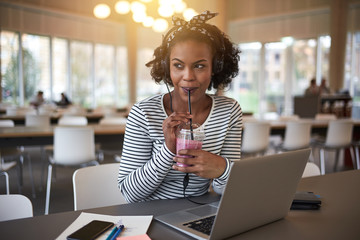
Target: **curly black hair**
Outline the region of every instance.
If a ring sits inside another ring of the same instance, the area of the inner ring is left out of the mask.
[[[153,59],[146,64],[147,67],[151,67],[151,75],[155,82],[160,84],[163,81],[171,86],[173,86],[170,76],[170,71],[169,58],[172,47],[177,43],[187,40],[193,40],[206,43],[211,47],[213,55],[213,71],[211,81],[208,90],[215,89],[224,89],[230,84],[233,78],[237,76],[239,69],[238,63],[240,59],[240,51],[236,45],[231,42],[228,36],[227,36],[214,25],[203,23],[201,27],[205,29],[208,33],[208,35],[196,30],[195,31],[188,28],[184,28],[174,34],[174,38],[168,41],[168,38],[171,33],[179,28],[176,26],[169,30],[167,34],[164,37],[161,45],[154,50]]]

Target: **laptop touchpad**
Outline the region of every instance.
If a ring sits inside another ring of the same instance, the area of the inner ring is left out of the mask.
[[[212,215],[217,213],[217,210],[218,208],[208,205],[204,205],[206,206],[201,206],[201,207],[188,210],[187,212],[194,214],[198,216],[203,216]]]

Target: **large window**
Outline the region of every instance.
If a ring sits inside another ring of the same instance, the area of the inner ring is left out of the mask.
[[[74,41],[70,43],[71,63],[71,74],[72,92],[71,96],[73,102],[79,104],[84,107],[88,108],[92,108],[92,94],[93,86],[92,71],[93,67],[92,60],[93,59],[92,52],[92,47],[91,43],[85,42]]]
[[[293,89],[292,90],[293,95],[303,95],[305,90],[309,85],[310,80],[316,77],[316,48],[317,44],[315,39],[310,39],[308,40],[296,40],[293,45],[294,63],[294,76],[295,76]]]
[[[28,105],[31,99],[38,90],[43,90],[45,98],[49,103],[60,99],[60,95],[63,91],[69,96],[73,103],[88,108],[93,108],[103,105],[112,105],[118,107],[124,107],[129,104],[127,53],[126,47],[95,43],[54,37],[25,34],[7,31],[1,31],[1,48],[2,102],[10,103],[16,105]],[[23,48],[20,55],[19,48]]]
[[[284,38],[282,42],[258,43],[243,43],[238,45],[241,51],[239,66],[240,70],[239,74],[233,81],[230,88],[224,94],[235,99],[240,103],[244,112],[250,112],[261,118],[272,118],[281,115],[288,115],[293,114],[293,96],[298,95],[303,95],[306,88],[308,87],[310,79],[315,77],[319,85],[322,78],[327,79],[329,70],[329,51],[331,42],[329,36],[322,36],[317,39],[294,39],[290,37]]]
[[[95,47],[95,90],[96,88],[95,95],[96,105],[115,105],[115,89],[114,69],[115,57],[114,53],[115,51],[114,46],[100,44],[96,44]]]
[[[264,45],[265,49],[265,84],[264,84],[266,103],[265,112],[276,112],[281,114],[284,107],[285,81],[285,63],[287,60],[285,56],[286,54],[286,44],[281,42],[274,43],[267,43]]]
[[[258,113],[259,109],[259,80],[260,58],[261,43],[254,42],[256,43],[240,44],[239,47],[241,51],[241,55],[239,65],[240,73],[233,81],[231,85],[230,89],[225,91],[226,95],[235,99],[239,102],[242,108],[243,112]]]
[[[53,73],[52,92],[53,96],[52,97],[55,101],[59,101],[61,98],[61,93],[64,92],[67,96],[72,97],[69,94],[69,71],[68,58],[69,60],[68,52],[69,54],[68,47],[68,42],[66,39],[56,38],[52,38],[52,54],[53,58],[52,65]]]
[[[50,55],[50,37],[26,34],[22,34],[23,66],[23,72],[25,92],[25,103],[29,103],[36,94],[36,92],[40,90],[44,92],[44,98],[49,100],[50,96]]]
[[[1,70],[2,80],[1,84],[2,92],[2,102],[7,103],[20,104],[20,95],[19,90],[20,92],[19,69],[19,38],[17,33],[5,31],[1,31]]]

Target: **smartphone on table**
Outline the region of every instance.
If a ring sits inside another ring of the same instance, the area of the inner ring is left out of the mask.
[[[114,225],[114,223],[105,221],[94,220],[92,221],[76,231],[68,236],[67,235],[67,240],[92,240],[98,237],[99,236]]]

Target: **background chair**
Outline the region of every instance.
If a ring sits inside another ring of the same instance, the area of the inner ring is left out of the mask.
[[[311,123],[307,121],[302,121],[298,120],[300,121],[290,121],[286,123],[286,126],[284,139],[282,143],[278,148],[281,151],[288,151],[306,148],[310,146],[311,136]]]
[[[120,138],[119,141],[102,143],[96,146],[97,151],[99,160],[101,162],[104,160],[105,154],[114,156],[115,154],[120,155],[122,154],[122,150],[123,136],[121,140]],[[118,125],[122,126],[126,125],[127,118],[123,117],[116,117],[110,116],[112,117],[105,117],[101,119],[100,118],[99,125],[106,126],[114,126]]]
[[[86,117],[84,116],[79,116],[65,115],[58,119],[58,125],[63,126],[84,126],[88,124],[88,121]]]
[[[270,125],[268,122],[258,121],[252,121],[248,122],[244,122],[244,126],[242,144],[242,153],[244,157],[251,156],[264,155],[268,147],[269,143],[270,129]]]
[[[56,127],[54,130],[54,155],[49,157],[48,173],[47,182],[46,196],[45,209],[45,214],[49,214],[50,193],[51,189],[52,171],[53,166],[84,167],[90,165],[96,165],[99,163],[96,161],[95,152],[94,131],[92,128],[84,127]]]
[[[6,194],[10,194],[9,180],[9,176],[7,172],[11,169],[16,166],[17,162],[15,161],[8,162],[4,162],[2,157],[1,156],[0,167],[0,176],[4,176],[5,178]],[[19,180],[20,182],[20,179]]]
[[[332,120],[336,120],[337,118],[335,114],[327,113],[319,113],[315,115],[315,120],[328,120],[326,121]]]
[[[31,202],[26,196],[17,194],[10,194],[8,195],[0,195],[0,221],[5,221],[23,218],[32,217],[33,217],[33,207]],[[13,230],[16,231],[16,229]]]
[[[19,187],[19,191],[21,194],[21,189],[23,185],[23,169],[24,161],[26,158],[28,162],[30,179],[32,187],[32,195],[35,199],[36,195],[32,171],[32,167],[30,154],[24,151],[24,147],[20,146],[18,147],[11,147],[1,148],[0,146],[0,155],[2,168],[3,170],[1,174],[5,176],[6,180],[7,188],[8,186],[9,181],[8,180],[8,176],[7,171],[9,170],[16,165],[12,162],[7,162],[6,159],[12,159],[10,160],[16,159],[19,163],[18,168],[19,166],[19,174],[18,172],[19,181],[18,185]],[[13,127],[15,126],[14,121],[10,120],[0,120],[0,128],[3,127]],[[7,191],[9,191],[8,188]]]
[[[329,122],[325,142],[319,142],[319,140],[313,144],[314,146],[320,149],[320,165],[321,175],[325,174],[325,151],[335,151],[335,160],[334,171],[336,171],[337,166],[339,159],[340,151],[345,149],[349,149],[350,151],[353,162],[355,160],[352,146],[352,142],[353,122],[350,120],[333,120]]]
[[[91,208],[108,206],[127,203],[120,191],[117,185],[117,180],[120,163],[112,163],[110,164],[104,164],[82,168],[75,171],[73,175],[74,204],[74,210],[81,210]]]
[[[43,115],[27,114],[25,117],[25,126],[34,127],[49,127],[51,122],[50,121],[50,115]]]
[[[305,177],[317,176],[321,174],[320,169],[316,164],[312,162],[308,162],[305,167],[302,177],[304,178]]]

